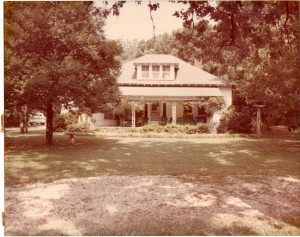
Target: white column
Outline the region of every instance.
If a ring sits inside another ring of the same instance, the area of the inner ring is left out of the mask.
[[[162,73],[163,68],[162,65],[159,65],[159,70],[160,68],[159,73],[159,78],[162,79],[162,75],[163,71]]]
[[[148,122],[152,121],[151,120],[151,115],[152,103],[147,103],[148,109],[147,107],[148,115]]]
[[[132,105],[132,127],[135,127],[135,105]]]
[[[152,65],[150,63],[149,68],[149,78],[152,79],[153,78],[152,69]]]
[[[171,112],[170,104],[171,106],[170,102],[166,102],[166,115],[168,119],[169,122],[169,119],[172,117]]]
[[[176,112],[176,106],[177,106],[176,102],[173,102],[172,105],[172,124],[176,124],[177,115]]]
[[[161,101],[160,104],[160,119],[163,115],[163,104],[165,103]]]

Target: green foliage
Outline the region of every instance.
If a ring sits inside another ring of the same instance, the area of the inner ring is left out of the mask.
[[[195,59],[201,59],[205,70],[215,75],[221,76],[225,81],[235,83],[236,91],[250,107],[258,102],[266,105],[263,112],[267,115],[266,119],[270,121],[271,117],[284,117],[288,118],[293,111],[300,113],[299,106],[300,100],[299,79],[299,28],[299,3],[291,1],[267,2],[228,2],[224,1],[218,3],[213,9],[205,3],[187,2],[189,8],[185,11],[177,11],[176,16],[182,18],[186,25],[185,29],[176,33],[177,47],[178,56],[184,60],[191,62]],[[212,20],[218,21],[218,24],[211,28],[202,17],[210,15]],[[198,15],[198,23],[188,20]]]
[[[220,120],[220,123],[217,129],[218,134],[219,133],[228,133],[226,132],[233,133],[243,133],[248,134],[252,132],[252,123],[253,115],[250,111],[245,109],[241,111],[237,112],[234,106],[230,106],[223,114]]]
[[[18,113],[6,111],[4,115],[4,127],[18,127],[19,125],[19,116],[16,114]]]
[[[54,123],[53,130],[58,132],[59,131],[65,131],[69,125],[72,125],[77,124],[78,120],[78,116],[74,113],[69,113],[62,114],[55,117],[54,119]]]
[[[170,35],[166,33],[165,34],[159,35],[154,39],[145,40],[137,41],[138,40],[129,41],[119,40],[119,42],[122,46],[124,50],[123,51],[122,55],[120,57],[123,62],[125,62],[144,55],[149,54],[171,54],[175,56],[177,56],[177,50],[175,38],[174,34]]]
[[[5,78],[4,82],[5,92],[5,105],[9,107],[16,107],[20,105],[27,105],[31,108],[37,108],[47,112],[47,131],[46,136],[47,144],[52,144],[52,132],[53,106],[63,104],[68,105],[71,101],[73,107],[90,112],[98,112],[106,108],[108,103],[117,104],[119,100],[118,89],[116,83],[116,79],[120,72],[120,62],[114,58],[122,52],[121,47],[113,41],[106,40],[103,31],[104,21],[100,14],[92,14],[92,2],[8,2],[4,3],[5,21]]]
[[[231,133],[244,133],[248,134],[252,132],[252,115],[245,111],[242,112],[239,112],[234,114],[234,115],[228,122],[228,131]]]
[[[143,113],[145,106],[145,104],[141,102],[135,101],[133,101],[121,100],[121,102],[115,109],[116,113],[119,117],[120,118],[127,118],[127,119],[131,116],[132,110],[132,106],[136,107],[135,108],[136,114],[136,120],[142,118]]]
[[[193,134],[197,134],[208,133],[208,127],[206,124],[196,125],[184,125],[172,124],[168,124],[164,126],[154,125],[147,125],[142,127],[140,131],[140,132],[145,133],[176,133]]]
[[[89,127],[87,125],[83,124],[71,124],[67,126],[67,131],[70,132],[86,133],[89,132]]]
[[[198,102],[199,106],[202,106],[207,112],[207,113],[211,114],[215,112],[216,111],[220,110],[225,106],[225,102],[223,98],[221,97],[204,97],[202,101]]]

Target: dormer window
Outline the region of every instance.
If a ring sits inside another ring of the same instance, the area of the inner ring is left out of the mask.
[[[163,66],[163,70],[162,77],[164,79],[170,79],[170,66]]]
[[[134,64],[136,71],[137,79],[140,80],[151,80],[155,81],[160,80],[175,80],[175,71],[178,70],[178,64],[172,63],[146,63],[142,62],[144,63],[136,63]]]
[[[152,78],[155,79],[159,79],[160,75],[160,66],[159,65],[156,65],[152,66]]]
[[[149,66],[145,65],[143,65],[142,68],[142,78],[149,78]]]

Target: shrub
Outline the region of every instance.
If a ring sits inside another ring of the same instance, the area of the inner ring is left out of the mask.
[[[54,131],[61,132],[61,131],[65,131],[69,125],[72,125],[77,123],[77,118],[76,114],[72,113],[67,113],[59,115],[54,118]]]
[[[67,126],[67,131],[70,132],[88,132],[89,130],[89,129],[86,125],[82,124],[71,124]]]
[[[228,121],[228,131],[232,133],[245,133],[247,134],[252,132],[252,117],[249,113],[245,112],[241,112],[237,113],[234,113],[233,117]]]
[[[209,132],[208,125],[206,124],[201,124],[196,126],[197,128],[197,132],[195,133],[208,133]]]
[[[141,128],[140,132],[145,133],[153,132],[154,133],[178,133],[191,134],[195,134],[208,133],[208,126],[205,124],[201,124],[196,126],[194,125],[189,125],[169,124],[165,125],[167,126],[151,125],[147,125]]]
[[[225,132],[234,133],[245,133],[247,134],[252,132],[252,117],[253,117],[250,112],[246,109],[243,110],[239,112],[237,112],[234,106],[230,106],[227,110],[222,116],[218,127],[217,130],[218,133],[227,133]]]
[[[20,125],[19,122],[19,118],[17,113],[13,113],[5,112],[4,117],[5,115],[4,119],[4,123],[5,127],[18,127]]]
[[[153,132],[158,133],[162,132],[162,127],[158,125],[153,124],[149,124],[147,125],[142,127],[141,131],[142,133],[146,133]]]

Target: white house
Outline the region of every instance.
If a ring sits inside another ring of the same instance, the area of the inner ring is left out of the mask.
[[[163,117],[165,122],[174,123],[184,123],[188,121],[203,122],[207,122],[206,112],[199,106],[199,102],[205,97],[222,97],[225,102],[224,110],[232,104],[232,89],[230,85],[226,83],[221,79],[199,68],[171,55],[153,54],[146,55],[128,62],[123,65],[120,77],[118,79],[118,83],[122,98],[132,103],[129,122],[127,121],[132,127],[136,127],[136,113],[135,102],[143,105],[143,121],[147,123],[160,123]],[[93,121],[98,125],[116,125],[115,117],[112,114],[109,119],[105,119],[104,114],[99,113],[93,115]],[[217,111],[208,119],[218,122],[222,111]]]

